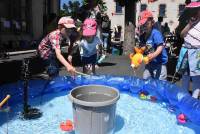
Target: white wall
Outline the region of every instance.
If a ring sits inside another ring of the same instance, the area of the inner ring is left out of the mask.
[[[184,4],[185,2],[185,0],[159,0],[153,3],[148,3],[148,0],[142,0],[141,3],[139,1],[137,5],[137,10],[136,21],[140,12],[140,5],[143,4],[147,4],[147,9],[151,11],[152,11],[152,12],[154,16],[156,22],[157,20],[157,19],[159,12],[159,5],[162,4],[166,4],[166,18],[163,18],[163,25],[166,22],[168,22],[171,32],[172,31],[177,27],[178,23],[178,18],[179,6],[180,4]],[[135,22],[138,23],[138,21]],[[171,23],[172,22],[174,23]]]
[[[112,28],[116,25],[121,25],[122,27],[122,40],[124,40],[124,34],[125,18],[125,11],[123,7],[122,12],[121,14],[116,14],[115,12],[116,6],[116,2],[115,4],[114,0],[104,0],[106,3],[107,9],[108,7],[107,13],[109,17],[111,20],[111,28],[114,29]]]

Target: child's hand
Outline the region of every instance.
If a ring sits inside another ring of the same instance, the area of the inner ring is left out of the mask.
[[[189,25],[192,26],[196,24],[199,20],[199,19],[195,17],[191,17],[190,22],[189,20]]]
[[[76,71],[74,67],[70,65],[71,66],[69,66],[66,68],[69,73],[73,76],[75,76],[75,73]]]
[[[72,56],[70,55],[69,54],[68,59],[68,60],[71,65],[72,61]]]

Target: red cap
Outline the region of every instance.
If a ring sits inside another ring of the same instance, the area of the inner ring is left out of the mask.
[[[151,11],[145,10],[141,12],[139,16],[139,24],[140,26],[145,24],[148,19],[149,18],[153,17],[153,15]]]

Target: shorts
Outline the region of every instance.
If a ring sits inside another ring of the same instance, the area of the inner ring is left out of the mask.
[[[89,57],[82,57],[82,63],[83,65],[90,64],[96,64],[97,60],[97,54],[95,54]]]
[[[158,64],[154,64],[150,63],[146,65],[145,68],[143,75],[143,79],[154,78],[152,79],[166,80],[167,76],[167,72],[166,65]]]

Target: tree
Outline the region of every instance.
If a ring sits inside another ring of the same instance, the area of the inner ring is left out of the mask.
[[[73,1],[75,2],[69,1],[68,3],[70,11],[71,16],[73,19],[77,19],[78,17],[78,11],[80,7],[80,5],[79,1]]]
[[[60,11],[60,15],[63,16],[70,16],[74,19],[77,19],[78,17],[78,12],[80,9],[80,5],[79,1],[69,1],[68,4],[64,3],[62,7],[64,8],[61,10]]]
[[[102,13],[105,12],[107,10],[106,3],[102,0],[83,0],[83,5],[87,7],[88,10],[94,9],[97,5],[98,6],[101,13],[102,11]]]
[[[72,0],[67,3],[68,4],[64,3],[62,6],[62,9],[60,11],[60,16],[71,16],[74,20],[78,19],[82,21],[87,17],[88,17],[88,12],[93,9],[97,6],[99,7],[100,11],[101,12],[105,12],[107,10],[106,3],[102,0],[83,0],[81,5],[79,2],[80,1],[72,1]]]
[[[124,52],[125,54],[129,54],[133,51],[133,47],[135,44],[135,30],[136,24],[135,26],[136,14],[136,3],[140,0],[114,0],[117,2],[122,6],[125,6],[125,28],[124,41],[123,45],[124,47]]]

